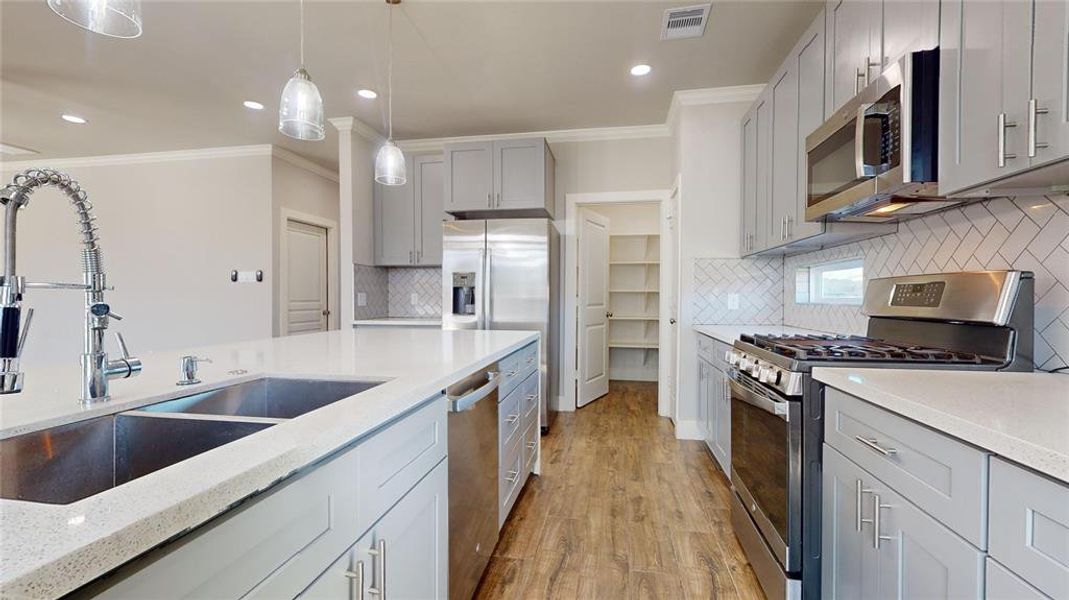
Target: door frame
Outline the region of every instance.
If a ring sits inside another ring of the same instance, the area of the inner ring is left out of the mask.
[[[327,330],[339,329],[339,320],[340,292],[338,260],[338,222],[327,218],[287,208],[280,207],[277,229],[278,240],[277,271],[276,337],[285,335],[288,330],[288,269],[285,259],[288,250],[287,233],[287,226],[290,221],[323,228],[327,233],[327,309],[329,313],[327,321]]]
[[[564,256],[563,282],[562,349],[560,389],[561,394],[557,401],[557,410],[568,412],[576,411],[576,380],[578,369],[576,352],[578,341],[576,334],[578,305],[577,296],[578,243],[576,237],[579,209],[587,205],[608,204],[656,203],[660,208],[663,220],[664,203],[671,197],[672,189],[654,189],[649,190],[588,193],[566,193],[565,198],[565,213],[563,250]],[[666,382],[658,381],[658,415],[668,416],[668,400],[665,388]],[[663,326],[667,324],[667,304],[662,302],[659,307],[659,315]],[[669,242],[662,236],[660,241],[662,258]]]

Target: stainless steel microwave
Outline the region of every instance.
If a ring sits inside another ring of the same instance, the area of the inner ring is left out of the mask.
[[[939,49],[911,52],[889,67],[806,138],[807,184],[806,221],[894,222],[958,203],[938,196],[938,169]]]

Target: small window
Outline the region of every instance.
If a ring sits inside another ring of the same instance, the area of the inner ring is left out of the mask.
[[[801,304],[844,304],[861,305],[863,298],[864,289],[863,258],[856,258],[848,260],[825,263],[797,269],[795,276],[795,302]]]

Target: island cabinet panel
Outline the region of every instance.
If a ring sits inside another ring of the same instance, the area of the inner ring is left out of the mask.
[[[826,598],[973,598],[978,600],[983,597],[984,554],[901,496],[890,487],[826,444],[824,453],[823,566],[822,588]]]
[[[333,600],[366,598],[443,599],[448,596],[448,523],[447,512],[448,470],[447,461],[443,460],[393,507],[390,511],[324,572],[299,598],[311,600]]]
[[[130,563],[104,579],[80,591],[82,596],[110,599],[140,599],[158,597],[164,589],[168,598],[292,598],[303,591],[370,529],[398,545],[391,555],[396,590],[419,584],[431,573],[440,579],[431,590],[444,590],[447,528],[445,518],[446,403],[438,395],[418,409],[348,449],[260,495],[247,499],[235,508],[182,537]],[[414,502],[430,506],[411,509],[400,499],[430,479]],[[429,556],[421,545],[429,543],[437,551]],[[415,594],[409,597],[444,597],[444,593],[427,595]],[[427,476],[436,466],[440,475]]]
[[[1048,600],[1049,597],[1043,594],[1021,579],[995,560],[988,558],[986,562],[986,591],[985,596],[987,600]]]
[[[992,459],[990,500],[991,506],[990,553],[993,558],[1045,594],[1055,598],[1069,598],[1069,486],[1031,472],[1001,459]]]

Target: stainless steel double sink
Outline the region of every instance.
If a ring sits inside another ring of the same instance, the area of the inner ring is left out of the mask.
[[[150,405],[139,409],[58,426],[6,439],[0,441],[0,498],[55,504],[66,504],[88,497],[316,409],[375,387],[383,381],[336,381],[265,377]]]

